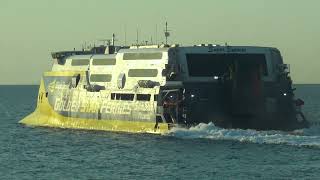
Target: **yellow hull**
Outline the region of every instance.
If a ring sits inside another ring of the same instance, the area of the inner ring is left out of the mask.
[[[19,122],[26,125],[35,126],[49,127],[62,128],[81,129],[90,130],[118,131],[134,133],[151,133],[160,134],[168,132],[168,123],[159,123],[157,129],[155,129],[155,123],[149,122],[130,121],[116,120],[105,120],[87,119],[67,117],[61,115],[54,111],[50,105],[47,98],[43,97],[39,97],[36,109],[35,111],[23,119]],[[41,84],[39,90],[39,95],[43,95],[46,93],[44,87],[44,83],[41,79]],[[41,98],[41,102],[39,99]]]

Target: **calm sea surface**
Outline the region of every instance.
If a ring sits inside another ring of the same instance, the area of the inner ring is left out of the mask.
[[[291,179],[320,179],[320,127],[314,126],[308,129],[299,130],[292,132],[269,131],[259,132],[251,130],[227,130],[216,127],[212,124],[202,124],[189,130],[179,129],[174,129],[170,134],[164,135],[134,134],[47,128],[38,128],[28,127],[18,124],[19,120],[34,110],[36,103],[38,86],[0,86],[0,179]],[[297,85],[297,95],[306,101],[304,110],[309,120],[320,122],[320,85]]]

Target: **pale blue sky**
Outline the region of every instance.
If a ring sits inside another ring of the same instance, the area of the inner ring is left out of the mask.
[[[320,60],[318,53],[320,49],[320,1],[316,0],[301,1],[297,0],[196,0],[163,0],[159,1],[149,0],[120,0],[116,1],[100,0],[32,0],[27,1],[9,0],[0,0],[0,84],[38,84],[42,72],[49,70],[51,65],[50,51],[71,50],[75,47],[80,48],[82,43],[110,37],[113,32],[117,35],[118,43],[124,43],[124,32],[126,27],[128,44],[134,42],[136,38],[136,29],[140,28],[140,40],[150,40],[151,35],[155,39],[155,27],[158,27],[158,40],[163,41],[163,30],[165,21],[169,21],[169,26],[173,31],[169,42],[189,45],[203,43],[212,43],[236,45],[274,46],[280,49],[286,63],[291,64],[292,77],[296,83],[320,83]]]

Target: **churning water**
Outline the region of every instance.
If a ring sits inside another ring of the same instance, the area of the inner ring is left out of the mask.
[[[83,131],[67,129],[39,128],[26,127],[17,123],[19,120],[34,110],[37,97],[37,86],[0,86],[0,179],[317,179],[320,175],[320,127],[316,126],[291,132],[273,131],[264,131],[229,129],[218,128],[211,123],[207,124],[200,124],[187,130],[176,128],[169,133],[162,135],[117,133],[96,131]],[[298,85],[296,95],[306,101],[304,111],[308,119],[314,122],[320,122],[320,85]]]
[[[196,126],[189,129],[177,128],[172,130],[170,134],[171,135],[176,137],[188,139],[193,138],[202,138],[216,140],[232,140],[242,142],[254,143],[261,144],[283,144],[295,146],[305,146],[316,147],[320,148],[320,127],[312,127],[308,129],[303,129],[290,132],[274,131],[260,131],[252,130],[230,129],[225,129],[214,126],[214,124],[211,123],[207,124],[200,124]]]

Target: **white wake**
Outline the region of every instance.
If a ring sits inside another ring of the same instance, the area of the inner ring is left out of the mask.
[[[289,132],[277,131],[259,131],[253,130],[231,129],[225,129],[217,127],[212,123],[206,124],[202,123],[194,127],[188,129],[182,128],[173,128],[168,135],[180,138],[189,138],[193,139],[197,138],[201,138],[217,140],[230,140],[242,142],[246,142],[262,144],[283,144],[297,146],[303,146],[320,147],[320,127],[316,126],[306,129],[297,130]]]

